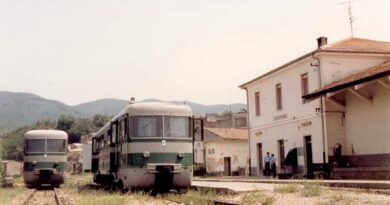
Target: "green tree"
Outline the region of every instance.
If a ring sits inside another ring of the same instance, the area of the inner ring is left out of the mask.
[[[4,153],[5,153],[4,149],[2,145],[3,143],[1,139],[0,140],[0,175],[2,178],[3,179],[6,173],[4,172],[6,171],[3,163],[4,157]]]
[[[93,117],[92,121],[95,128],[94,132],[95,131],[96,131],[102,127],[109,121],[111,117],[106,115],[97,114],[96,113]]]
[[[86,118],[82,118],[76,120],[71,127],[68,132],[69,138],[69,143],[81,142],[80,141],[80,139],[82,135],[88,134],[94,131],[94,126],[91,119]]]
[[[56,129],[66,131],[64,132],[69,132],[69,131],[74,123],[75,123],[76,119],[72,116],[65,115],[61,115],[57,121],[57,124]]]

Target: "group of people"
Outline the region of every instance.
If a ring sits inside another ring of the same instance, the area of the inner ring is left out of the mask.
[[[267,178],[272,177],[276,178],[276,161],[274,155],[275,154],[271,154],[271,157],[269,152],[267,152],[265,157],[264,158],[265,167],[264,174]]]

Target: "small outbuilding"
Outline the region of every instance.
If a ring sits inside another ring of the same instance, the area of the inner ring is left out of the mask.
[[[236,175],[245,175],[248,164],[248,129],[226,128],[209,128],[205,127],[205,137],[204,144],[206,153],[206,172],[210,174],[215,174],[227,176]]]

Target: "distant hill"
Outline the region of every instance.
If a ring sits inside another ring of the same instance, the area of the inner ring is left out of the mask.
[[[102,99],[89,102],[80,104],[73,106],[76,110],[82,111],[84,113],[89,117],[91,117],[96,114],[114,115],[123,109],[129,102],[125,100],[123,100],[110,98],[108,99]]]
[[[72,115],[77,117],[86,116],[80,112],[72,107],[58,101],[51,100],[45,99],[39,96],[33,94],[27,93],[17,93],[2,91],[0,91],[0,133],[4,132],[9,131],[20,126],[28,124],[32,124],[38,120],[49,119],[53,120],[58,118],[62,114]]]
[[[31,93],[17,93],[4,91],[0,91],[0,133],[8,132],[18,127],[34,123],[39,120],[43,120],[50,119],[55,120],[62,114],[75,116],[76,117],[91,117],[96,114],[115,115],[127,105],[129,101],[110,98],[97,100],[73,106],[70,106],[58,101],[46,99]],[[204,115],[210,113],[222,113],[225,111],[230,109],[228,105],[206,105],[185,101],[168,101],[173,103],[180,104],[185,103],[191,107],[195,115]],[[232,104],[231,108],[233,112],[237,112],[246,107],[246,104]],[[147,99],[140,102],[151,102],[162,101],[157,99]]]

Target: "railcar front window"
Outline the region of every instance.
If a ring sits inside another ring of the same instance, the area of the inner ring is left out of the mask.
[[[27,139],[26,142],[26,152],[31,153],[41,153],[45,152],[45,139]]]
[[[162,137],[162,117],[160,116],[144,116],[142,117],[132,117],[130,120],[131,137]]]
[[[165,116],[164,119],[164,127],[165,137],[170,137],[185,138],[189,138],[190,136],[190,118],[188,117],[179,117],[169,116]]]
[[[47,139],[47,152],[65,152],[65,140],[61,139]]]

